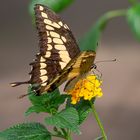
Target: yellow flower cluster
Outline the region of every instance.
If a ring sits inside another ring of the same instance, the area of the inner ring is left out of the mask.
[[[85,100],[90,100],[94,98],[95,97],[101,97],[103,94],[101,89],[100,86],[102,82],[102,81],[99,80],[96,75],[88,75],[86,78],[82,79],[81,79],[76,83],[74,88],[70,91],[69,90],[68,94],[71,95],[71,103],[74,104],[75,104],[80,101],[80,98],[83,98]]]

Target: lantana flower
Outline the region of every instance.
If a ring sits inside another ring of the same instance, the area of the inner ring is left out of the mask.
[[[77,82],[72,90],[68,91],[68,94],[71,95],[71,104],[75,104],[79,102],[82,97],[85,100],[89,100],[89,101],[94,98],[97,97],[101,97],[103,95],[101,87],[100,87],[102,83],[102,81],[98,79],[98,77],[94,74],[90,75],[89,75],[82,79],[81,79]]]

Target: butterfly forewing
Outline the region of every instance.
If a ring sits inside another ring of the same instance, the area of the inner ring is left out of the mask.
[[[70,60],[77,56],[78,55],[80,51],[78,47],[75,39],[72,34],[72,33],[69,28],[61,19],[61,18],[48,8],[42,5],[36,5],[35,8],[35,12],[36,24],[39,36],[39,43],[40,53],[38,54],[36,59],[34,63],[32,63],[31,80],[30,80],[32,84],[37,83],[41,84],[42,91],[46,85],[48,85],[56,76],[56,75],[60,74],[62,70],[63,70]]]

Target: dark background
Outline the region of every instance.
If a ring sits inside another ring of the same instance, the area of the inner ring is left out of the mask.
[[[104,96],[96,101],[96,106],[108,136],[108,140],[130,140],[139,139],[140,125],[140,60],[140,45],[134,38],[126,22],[125,18],[117,18],[111,21],[110,21],[106,29],[103,34],[97,54],[96,60],[104,60],[117,58],[117,62],[109,63],[102,63],[98,64],[98,68],[103,74],[103,88]],[[23,86],[15,88],[10,87],[9,83],[15,81],[23,81],[29,78],[28,73],[30,70],[29,64],[32,60],[38,49],[38,40],[36,31],[34,26],[32,26],[31,19],[28,10],[29,1],[25,0],[23,1],[16,0],[12,1],[2,1],[0,5],[0,131],[14,124],[22,122],[31,121],[29,120],[43,122],[44,114],[37,115],[33,114],[28,117],[24,117],[24,113],[30,104],[27,98],[26,98],[20,100],[16,97],[27,92],[27,86]],[[115,1],[109,0],[77,0],[76,2],[60,14],[65,21],[71,28],[76,38],[80,38],[103,13],[115,9],[121,9],[129,7],[127,0],[119,0]],[[74,135],[75,139],[78,140],[93,139],[99,135],[99,130],[97,125],[91,115],[88,120],[82,125],[81,130],[83,134],[79,136]]]

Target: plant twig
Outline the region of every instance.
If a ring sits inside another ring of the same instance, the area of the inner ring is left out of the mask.
[[[103,125],[100,120],[97,112],[96,111],[94,104],[91,102],[90,102],[92,109],[93,114],[100,129],[102,136],[104,140],[107,140],[107,136],[104,129]]]

